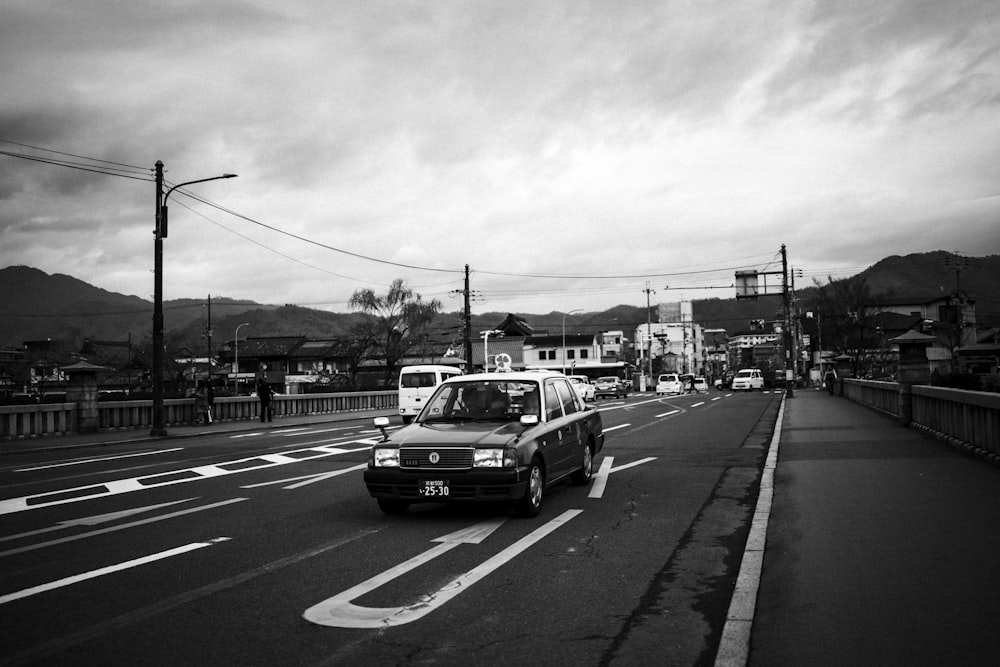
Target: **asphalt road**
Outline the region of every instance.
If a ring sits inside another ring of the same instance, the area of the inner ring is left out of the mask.
[[[375,433],[368,423],[349,422],[67,451],[31,452],[0,458],[0,662],[7,664],[110,665],[275,665],[423,665],[427,664],[692,665],[713,663],[742,554],[764,458],[781,399],[778,394],[731,395],[715,391],[706,395],[599,401],[608,440],[596,463],[600,471],[592,487],[559,486],[548,492],[539,518],[515,519],[503,508],[418,506],[401,516],[384,516],[362,486],[360,469]],[[400,623],[364,625],[387,614]]]

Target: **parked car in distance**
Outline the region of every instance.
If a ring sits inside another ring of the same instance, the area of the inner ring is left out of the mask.
[[[628,391],[622,379],[616,376],[601,376],[594,382],[595,394],[597,398],[604,396],[612,396],[616,398],[622,398],[627,397]]]
[[[708,385],[705,378],[701,376],[695,376],[695,391],[699,393],[707,393],[709,389]]]
[[[752,368],[750,369],[742,369],[738,371],[733,379],[731,387],[733,391],[742,391],[763,390],[764,386],[764,378],[761,369]]]
[[[681,394],[684,389],[681,384],[680,377],[675,373],[670,373],[666,374],[659,374],[655,390],[656,395]]]
[[[605,443],[600,411],[585,404],[566,376],[553,372],[493,372],[453,377],[440,384],[414,422],[392,433],[387,432],[388,417],[375,417],[375,424],[382,432],[382,439],[372,446],[364,479],[368,491],[385,514],[404,513],[410,504],[428,502],[508,502],[520,516],[534,517],[539,513],[545,491],[564,478],[584,486],[592,481],[595,458]]]
[[[584,375],[569,375],[568,378],[584,401],[593,401],[596,397],[596,392],[593,384],[591,384],[590,379]]]

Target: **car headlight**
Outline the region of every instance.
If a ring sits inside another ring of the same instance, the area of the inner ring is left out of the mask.
[[[514,450],[503,448],[483,448],[474,450],[473,467],[493,468],[514,467],[515,461]]]
[[[400,463],[399,454],[399,450],[395,448],[381,448],[377,447],[373,449],[373,463],[374,467],[399,467]]]

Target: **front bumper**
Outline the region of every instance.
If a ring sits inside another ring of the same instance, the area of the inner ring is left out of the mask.
[[[364,471],[364,481],[370,495],[375,498],[413,502],[453,502],[460,501],[497,502],[518,500],[524,496],[528,485],[526,468],[497,470],[445,471],[436,472],[431,470],[405,471],[393,468],[370,468]],[[449,496],[426,497],[419,494],[421,480],[448,480]]]

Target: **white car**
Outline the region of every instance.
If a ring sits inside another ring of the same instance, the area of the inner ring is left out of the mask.
[[[695,376],[695,391],[699,393],[707,393],[709,389],[706,381],[704,377],[700,376]]]
[[[738,371],[732,382],[731,388],[735,391],[742,391],[763,390],[764,385],[763,372],[759,369],[754,368],[752,369],[743,369]]]
[[[659,374],[655,390],[656,395],[677,394],[681,394],[684,390],[679,377],[676,373]]]
[[[568,377],[574,388],[584,401],[592,401],[596,400],[596,391],[594,385],[590,383],[590,379],[584,375],[570,375]]]

